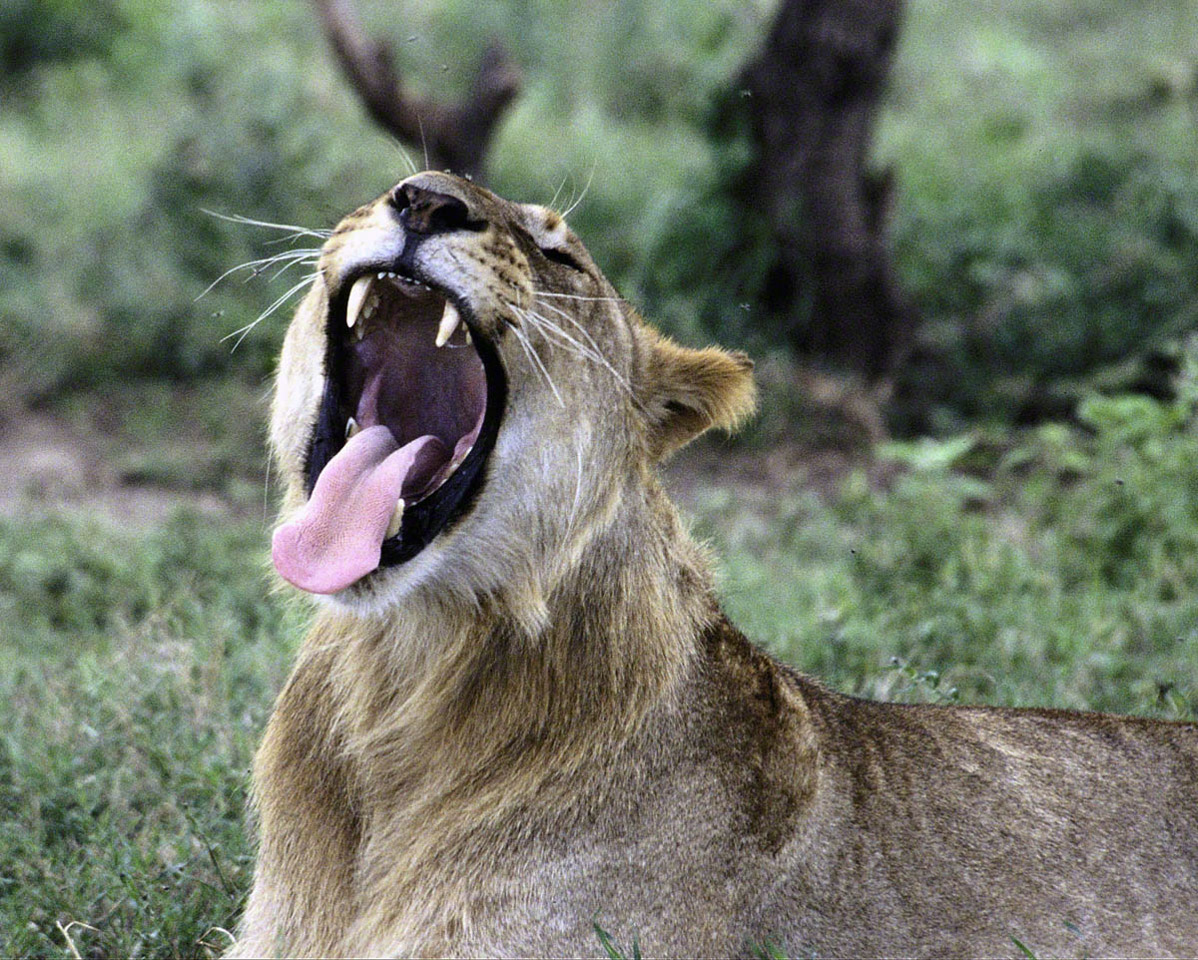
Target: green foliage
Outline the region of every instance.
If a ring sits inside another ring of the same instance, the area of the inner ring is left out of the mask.
[[[1013,944],[1023,956],[1027,957],[1030,960],[1037,960],[1036,955],[1016,937],[1012,936],[1011,939]]]
[[[788,960],[788,955],[780,945],[771,940],[767,940],[760,944],[750,944],[752,954],[760,960]]]
[[[259,378],[270,368],[287,310],[259,326],[235,352],[223,341],[303,275],[299,267],[270,287],[236,276],[195,300],[226,269],[282,249],[275,234],[214,219],[203,210],[322,228],[408,170],[402,152],[370,125],[335,65],[308,5],[272,0],[238,10],[212,0],[186,0],[167,9],[146,0],[16,0],[0,14],[6,109],[0,120],[0,359],[9,371],[10,397],[35,399],[143,379]],[[1131,10],[1113,0],[973,4],[964,19],[944,0],[911,3],[878,140],[877,161],[898,173],[895,241],[900,271],[929,322],[900,412],[906,425],[958,430],[971,418],[1010,418],[1063,378],[1082,378],[1168,346],[1195,325],[1198,185],[1193,166],[1198,24],[1193,9],[1165,0]],[[493,145],[491,181],[515,198],[577,206],[570,218],[615,283],[657,320],[684,337],[763,349],[785,344],[785,331],[761,304],[773,243],[763,223],[737,204],[751,156],[746,121],[754,106],[735,85],[739,69],[756,50],[773,10],[773,4],[612,2],[599,8],[515,0],[485,6],[453,0],[416,5],[398,21],[392,4],[363,0],[357,5],[371,33],[392,43],[405,81],[423,94],[445,100],[465,93],[482,47],[493,36],[503,39],[525,71],[525,86]]]
[[[221,339],[258,314],[274,296],[263,284],[244,286],[239,275],[199,300],[206,288],[230,267],[281,250],[278,233],[226,223],[203,210],[319,227],[398,177],[403,162],[394,147],[367,125],[348,95],[326,102],[336,81],[331,62],[311,76],[297,67],[324,52],[313,25],[287,3],[262,4],[250,20],[211,0],[193,0],[167,12],[154,4],[124,0],[119,8],[127,26],[105,56],[40,60],[26,71],[20,97],[0,120],[7,169],[0,178],[0,351],[18,398],[32,399],[148,378],[183,380],[233,374],[259,378],[270,368],[281,334],[279,319],[235,351]],[[71,22],[90,20],[95,7],[62,3],[57,8]]]
[[[769,4],[689,2],[665,6],[640,0],[624,0],[598,7],[540,4],[541,30],[523,32],[518,25],[525,13],[513,4],[514,19],[498,35],[515,40],[517,58],[529,65],[528,85],[496,143],[492,168],[496,189],[515,197],[571,208],[570,224],[585,240],[605,272],[627,297],[645,304],[654,319],[676,330],[710,336],[710,326],[697,325],[694,311],[708,309],[708,295],[716,292],[705,277],[720,249],[705,246],[715,235],[721,208],[717,169],[742,164],[747,148],[738,136],[723,144],[709,137],[710,115],[743,62],[751,55],[772,11]],[[702,216],[712,229],[688,229],[690,215]],[[739,241],[737,233],[723,229],[723,246]],[[697,294],[696,281],[708,285]]]
[[[1198,322],[1198,180],[1192,110],[1198,99],[1198,21],[1193,9],[1164,0],[1133,12],[1111,0],[1063,5],[1041,1],[973,4],[966,19],[944,0],[911,3],[888,99],[881,116],[875,163],[893,168],[899,187],[893,224],[898,271],[926,320],[914,362],[899,385],[894,424],[901,429],[958,430],[973,420],[1009,420],[1070,407],[1089,387],[1162,386],[1149,368]],[[642,256],[616,275],[656,320],[694,340],[714,339],[760,351],[786,343],[786,330],[803,318],[772,316],[764,295],[775,240],[740,199],[751,171],[748,120],[754,104],[736,85],[733,68],[682,119],[705,140],[689,176],[672,191],[661,191],[637,220]]]
[[[911,273],[914,291],[929,317],[923,348],[937,357],[937,366],[916,368],[922,400],[942,404],[969,418],[1012,416],[1038,386],[1042,391],[1058,381],[1122,364],[1128,359],[1167,352],[1178,337],[1198,326],[1198,182],[1189,167],[1142,155],[1122,156],[1105,151],[1081,153],[1062,174],[1035,181],[1009,203],[974,194],[965,202],[938,205],[921,223],[908,225],[899,240],[899,252]],[[996,213],[979,217],[977,205],[989,206]]]
[[[116,38],[128,25],[125,5],[118,0],[9,0],[0,11],[0,87],[12,94],[17,86],[14,82],[38,64],[109,54]]]
[[[767,218],[747,215],[741,195],[753,161],[747,122],[752,105],[745,91],[732,87],[713,91],[701,127],[709,138],[707,167],[684,183],[647,224],[648,251],[628,280],[632,290],[642,297],[653,320],[695,342],[711,340],[760,352],[789,345],[761,304],[767,275],[774,262],[774,241]]]
[[[965,18],[946,0],[922,0],[911,5],[878,138],[877,162],[894,167],[899,186],[893,239],[900,273],[927,320],[916,364],[901,392],[900,422],[950,432],[975,419],[1009,420],[1064,389],[1063,407],[1112,376],[1125,390],[1144,377],[1144,363],[1198,323],[1198,178],[1192,160],[1198,142],[1191,117],[1198,98],[1198,8],[1165,0],[1132,9],[1113,0],[1062,3],[1046,0],[974,3]]]
[[[18,94],[0,120],[5,169],[0,175],[0,355],[18,400],[124,384],[132,379],[204,380],[229,374],[257,379],[271,368],[287,309],[261,325],[234,352],[223,338],[254,318],[307,269],[300,266],[269,287],[238,273],[197,302],[200,293],[229,268],[288,248],[280,234],[221,221],[203,211],[323,228],[421,163],[417,145],[411,159],[369,123],[335,63],[309,5],[270,0],[240,10],[214,0],[186,0],[167,9],[143,0],[105,0],[101,5],[45,0],[17,4],[0,16],[0,39],[25,59],[12,82]],[[393,44],[405,83],[440,101],[464,94],[486,40],[501,36],[525,69],[525,88],[499,135],[492,156],[492,183],[513,198],[569,205],[586,197],[570,217],[613,277],[638,294],[636,282],[682,197],[706,177],[709,149],[699,122],[712,95],[750,52],[769,10],[725,1],[666,8],[640,0],[622,0],[597,11],[584,6],[510,1],[485,7],[450,0],[406,10],[398,23],[393,4],[357,3],[371,32]],[[54,51],[40,53],[34,37],[48,22]],[[658,219],[644,229],[647,205]],[[104,42],[80,39],[101,32]]]

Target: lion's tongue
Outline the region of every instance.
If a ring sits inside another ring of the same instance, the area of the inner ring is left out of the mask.
[[[297,518],[276,530],[272,545],[272,559],[280,575],[295,586],[313,593],[330,594],[344,589],[378,567],[388,524],[404,490],[419,490],[448,457],[444,443],[428,434],[399,447],[388,427],[380,425],[365,428],[346,443],[321,471],[306,507]]]

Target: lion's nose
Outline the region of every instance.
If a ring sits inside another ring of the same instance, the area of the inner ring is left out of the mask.
[[[456,197],[406,182],[396,187],[391,196],[392,205],[399,211],[401,221],[406,228],[415,233],[428,235],[478,227],[477,223],[472,219],[467,204]]]

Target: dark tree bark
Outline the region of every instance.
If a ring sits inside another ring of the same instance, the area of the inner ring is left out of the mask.
[[[758,156],[748,187],[748,201],[768,216],[778,245],[778,260],[767,281],[766,304],[788,322],[788,333],[798,353],[846,366],[875,381],[895,368],[911,339],[918,318],[893,277],[887,230],[891,185],[889,176],[870,175],[866,166],[874,118],[891,64],[902,11],[902,0],[783,0],[760,56],[742,74]]]
[[[389,46],[366,37],[349,0],[314,0],[324,31],[345,73],[372,118],[387,131],[427,155],[429,167],[481,178],[487,150],[499,119],[521,88],[521,73],[497,41],[485,50],[471,90],[460,104],[444,104],[414,97],[404,90]]]

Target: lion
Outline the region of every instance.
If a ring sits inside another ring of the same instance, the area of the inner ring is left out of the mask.
[[[252,769],[259,840],[255,877],[232,956],[605,956],[603,939],[656,956],[717,957],[759,955],[880,956],[1011,955],[1021,943],[1044,955],[1198,955],[1198,725],[1052,710],[896,705],[842,696],[778,663],[747,640],[721,612],[706,551],[690,538],[658,478],[658,464],[704,430],[735,427],[755,406],[751,361],[743,353],[683,347],[655,331],[615,291],[559,214],[540,206],[515,204],[451,173],[420,172],[343,220],[324,245],[315,280],[287,332],[277,375],[270,439],[285,491],[271,555],[280,576],[318,600],[314,623],[272,715]]]

